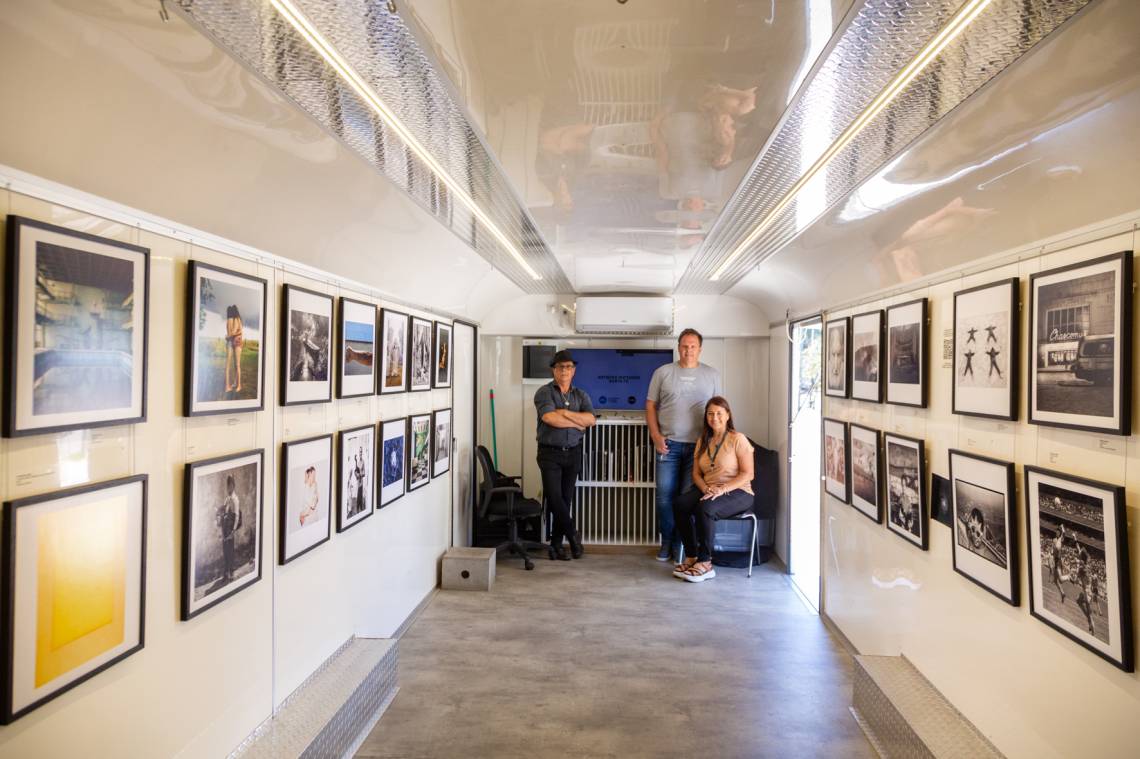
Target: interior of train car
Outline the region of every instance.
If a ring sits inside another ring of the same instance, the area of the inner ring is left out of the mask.
[[[1134,372],[1136,247],[1140,244],[1140,2],[1103,0],[2,0],[0,13],[0,201],[3,361],[0,377],[0,758],[47,757],[583,757],[1136,757],[1140,456]]]

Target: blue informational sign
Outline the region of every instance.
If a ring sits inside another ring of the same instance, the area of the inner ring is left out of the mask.
[[[592,401],[595,411],[618,410],[644,410],[650,379],[657,368],[673,361],[673,351],[669,349],[573,349],[573,355],[578,364],[573,383],[588,393]]]

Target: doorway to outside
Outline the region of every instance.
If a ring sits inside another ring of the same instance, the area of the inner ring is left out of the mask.
[[[792,581],[813,607],[818,610],[820,597],[820,465],[822,410],[822,319],[817,316],[792,323],[790,328],[789,439],[789,471],[790,507],[789,570]]]

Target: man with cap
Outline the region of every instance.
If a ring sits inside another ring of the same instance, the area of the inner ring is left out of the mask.
[[[553,381],[540,387],[533,398],[537,413],[537,462],[542,476],[543,490],[552,519],[552,529],[549,553],[551,559],[566,560],[580,558],[584,551],[571,514],[577,477],[580,473],[582,453],[581,442],[584,431],[595,424],[592,402],[586,392],[571,384],[577,363],[568,349],[556,352],[551,362]],[[570,556],[562,546],[563,536],[570,542]]]

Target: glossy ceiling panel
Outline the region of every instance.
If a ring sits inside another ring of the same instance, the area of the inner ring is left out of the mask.
[[[829,147],[832,141],[869,106],[877,95],[963,5],[962,0],[907,2],[902,0],[867,0],[858,10],[803,91],[773,139],[682,278],[679,292],[724,292],[809,225],[826,209],[846,196],[900,150],[1088,4],[1089,0],[1040,0],[1030,3],[1013,0],[995,0],[821,171],[795,195],[795,200],[780,208],[783,197]],[[749,237],[763,220],[768,220],[759,237]]]
[[[305,0],[294,3],[400,119],[420,144],[439,162],[520,252],[542,279],[533,279],[507,251],[389,127],[337,75],[267,1],[184,0],[175,6],[192,22],[256,74],[294,101],[322,126],[383,173],[525,292],[565,292],[571,286],[479,137],[399,15],[391,12],[384,0],[340,0],[336,3]]]
[[[851,5],[850,0],[742,0],[734,3],[691,0],[486,0],[474,4],[449,0],[411,0],[399,6],[471,114],[578,292],[617,291],[670,292],[776,127],[798,87]]]
[[[760,305],[775,320],[789,310],[794,316],[858,301],[868,294],[907,285],[951,269],[1007,252],[1027,249],[1031,244],[1134,213],[1140,205],[1140,85],[1140,4],[1130,0],[1098,0],[919,138],[828,211],[816,223],[743,278],[728,293]]]

